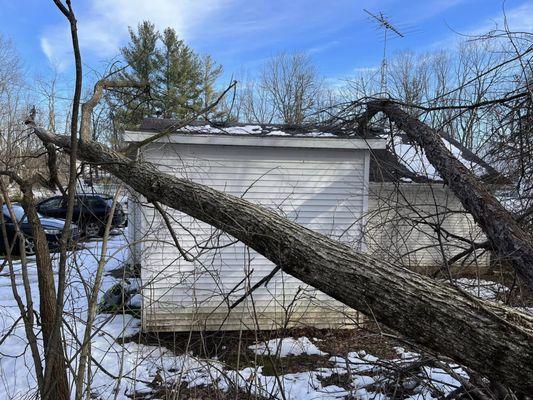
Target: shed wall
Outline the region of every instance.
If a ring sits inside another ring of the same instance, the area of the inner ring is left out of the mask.
[[[450,190],[440,185],[434,185],[410,183],[370,183],[369,188],[369,202],[368,211],[365,216],[365,242],[369,252],[389,260],[420,272],[428,272],[444,265],[443,252],[447,260],[468,248],[469,245],[450,236],[446,236],[446,232],[477,242],[483,242],[485,238],[482,232],[469,213],[466,213],[459,201]],[[479,250],[476,257],[468,257],[463,267],[474,268],[485,268],[489,266],[489,253]],[[442,248],[437,234],[433,228],[440,225],[443,229],[441,238]]]
[[[278,273],[267,286],[259,289],[248,299],[229,313],[227,307],[244,294],[245,290],[270,272],[275,265],[241,243],[232,243],[234,239],[193,218],[174,210],[168,210],[182,247],[198,260],[192,263],[185,261],[179,254],[161,218],[153,208],[144,203],[140,214],[142,230],[139,235],[145,239],[140,250],[141,255],[143,292],[143,328],[149,331],[173,331],[233,329],[273,329],[297,325],[309,325],[317,327],[339,327],[353,325],[358,315],[352,310],[348,310],[338,302],[287,274]],[[369,155],[365,150],[279,148],[234,146],[167,144],[151,144],[143,153],[143,158],[156,164],[160,170],[188,179],[269,207],[309,228],[359,248],[361,244],[361,219],[367,203],[365,184],[365,161]]]

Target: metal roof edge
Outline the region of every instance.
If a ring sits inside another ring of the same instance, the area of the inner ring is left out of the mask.
[[[277,147],[322,148],[339,149],[386,149],[386,139],[370,138],[368,139],[356,137],[308,136],[303,135],[283,136],[223,134],[179,133],[172,133],[157,140],[156,143],[169,143],[195,145],[217,145],[240,146]],[[125,131],[124,136],[124,142],[138,142],[149,138],[155,134],[154,132],[136,131]]]

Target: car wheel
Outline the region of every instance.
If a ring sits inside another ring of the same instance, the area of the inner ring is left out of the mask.
[[[98,237],[100,236],[101,226],[99,223],[92,221],[88,222],[85,226],[85,234],[87,238],[91,238]]]
[[[30,238],[25,238],[24,241],[24,245],[25,253],[27,256],[31,256],[36,254],[36,250],[34,241]]]

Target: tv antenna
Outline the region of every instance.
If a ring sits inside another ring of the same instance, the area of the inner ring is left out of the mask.
[[[377,15],[365,9],[363,9],[371,18],[377,22],[379,28],[383,28],[384,32],[384,37],[383,56],[381,66],[381,86],[380,90],[382,96],[385,96],[387,91],[386,73],[387,71],[387,60],[386,56],[387,46],[387,35],[389,31],[390,31],[398,37],[405,37],[386,17],[382,12]]]

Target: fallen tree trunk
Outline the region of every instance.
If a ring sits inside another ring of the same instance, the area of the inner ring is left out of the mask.
[[[281,217],[272,211],[239,198],[217,191],[205,186],[160,172],[151,164],[132,160],[96,142],[85,141],[79,143],[78,157],[83,161],[99,165],[148,198],[188,214],[230,234],[266,257],[288,273],[351,307],[374,317],[380,322],[404,335],[411,340],[477,371],[521,393],[533,393],[533,316],[518,312],[511,308],[476,299],[451,286],[414,273],[373,257],[359,253],[349,247]],[[68,151],[71,145],[69,137],[49,133],[36,127],[35,133],[46,143],[52,143]]]
[[[410,115],[393,102],[388,100],[377,100],[367,103],[367,110],[359,119],[360,129],[364,129],[369,120],[377,113],[381,111],[401,130],[415,143],[422,147],[427,158],[439,173],[442,178],[461,202],[465,210],[469,212],[485,233],[493,248],[504,258],[509,260],[520,278],[533,290],[533,241],[530,235],[519,225],[510,212],[507,211],[480,180],[460,162],[444,145],[438,133],[433,129],[418,119]]]

